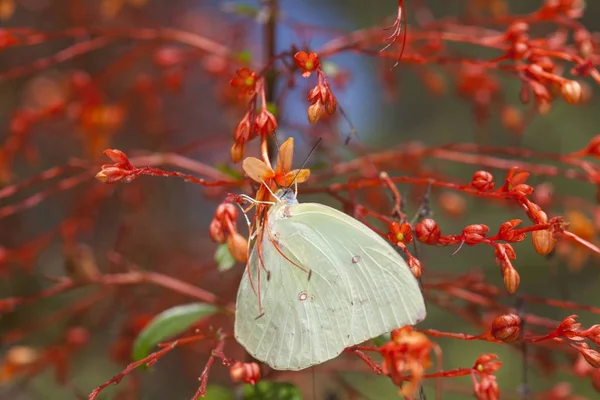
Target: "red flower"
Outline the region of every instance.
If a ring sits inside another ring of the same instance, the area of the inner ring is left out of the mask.
[[[235,71],[237,75],[230,81],[230,85],[240,89],[240,95],[246,94],[250,95],[254,93],[256,86],[256,82],[257,80],[255,72],[250,70],[247,68],[242,68]]]
[[[320,68],[320,62],[319,58],[317,54],[313,52],[309,53],[303,52],[305,51],[301,51],[296,53],[294,57],[296,62],[297,66],[303,70],[302,76],[306,78],[310,76],[313,71]]]
[[[401,243],[406,244],[411,243],[413,239],[411,226],[407,222],[400,224],[397,222],[393,222],[390,226],[390,233],[388,234],[388,238],[392,243],[397,244]]]

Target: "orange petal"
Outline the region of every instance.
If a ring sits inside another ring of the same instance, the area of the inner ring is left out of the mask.
[[[247,157],[243,162],[242,167],[245,173],[252,179],[259,183],[264,183],[262,182],[270,179],[273,175],[272,169],[268,166],[261,160],[257,158],[253,157]]]
[[[298,183],[302,183],[306,181],[307,181],[310,176],[310,170],[308,169],[304,169],[300,170],[296,169],[291,171],[286,174],[285,178],[285,182],[284,186],[289,187],[294,184],[294,180]]]
[[[293,158],[294,142],[293,138],[290,137],[280,146],[277,161],[276,172],[279,173],[286,174],[291,168]]]

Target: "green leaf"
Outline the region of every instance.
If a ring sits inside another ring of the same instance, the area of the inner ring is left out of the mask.
[[[220,164],[216,166],[217,170],[218,170],[237,180],[242,180],[243,176],[240,172],[232,168],[227,164]]]
[[[373,339],[374,344],[379,347],[383,345],[391,340],[391,336],[390,333],[386,333],[384,334],[374,338]]]
[[[217,266],[219,272],[224,272],[230,269],[235,265],[236,261],[230,252],[227,243],[219,245],[215,253],[215,259]]]
[[[140,360],[148,356],[155,345],[169,338],[184,332],[200,319],[210,316],[218,311],[218,307],[204,303],[191,303],[170,308],[156,315],[140,333],[135,341],[132,352],[132,358],[136,361]]]
[[[220,385],[208,384],[206,390],[205,399],[216,400],[235,400],[236,396],[234,391],[230,388],[225,387]]]
[[[254,386],[247,384],[244,387],[244,400],[302,400],[302,396],[300,390],[290,383],[284,382],[260,381]]]
[[[238,52],[237,58],[240,63],[245,64],[250,64],[252,60],[252,53],[248,50],[244,50],[239,53]]]
[[[344,383],[354,391],[365,399],[369,400],[390,399],[400,399],[399,388],[394,385],[389,377],[377,375],[373,372],[372,373],[354,372],[340,372],[338,375]]]
[[[272,102],[268,102],[267,105],[267,110],[272,113],[275,117],[278,117],[278,112],[279,110],[276,104]]]

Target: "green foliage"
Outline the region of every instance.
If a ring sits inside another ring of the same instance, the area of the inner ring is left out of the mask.
[[[202,318],[207,317],[217,312],[218,308],[215,306],[203,303],[190,303],[192,304],[181,305],[170,308],[160,313],[153,318],[137,337],[133,347],[132,358],[136,361],[144,358],[149,355],[154,346],[168,338],[175,336],[185,331]]]
[[[254,385],[245,385],[244,390],[244,400],[301,400],[302,396],[300,390],[291,383],[281,382],[261,381]]]
[[[230,269],[235,265],[236,261],[229,250],[228,246],[225,242],[224,244],[219,245],[215,253],[215,257],[214,258],[217,264],[219,272],[224,272]]]

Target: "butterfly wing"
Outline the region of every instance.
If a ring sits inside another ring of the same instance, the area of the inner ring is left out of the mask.
[[[302,269],[302,264],[283,244],[281,238],[269,238],[269,233],[265,232],[262,240],[253,247],[249,260],[249,270],[244,273],[238,291],[234,331],[236,338],[252,356],[278,370],[300,370],[326,361],[339,355],[345,347],[344,338],[350,327],[351,310],[345,294],[342,281],[335,281],[334,276],[326,272],[308,277],[307,268]],[[269,226],[276,222],[275,211],[281,206],[274,206],[269,213]],[[319,296],[318,301],[312,293],[315,288],[327,288]],[[262,309],[259,309],[257,294],[260,295]],[[269,271],[268,281],[265,269]]]
[[[300,370],[336,357],[346,348],[408,324],[414,324],[425,317],[425,304],[417,282],[402,258],[387,242],[363,224],[338,210],[323,205],[309,204],[279,205],[270,208],[268,221],[269,233],[265,232],[263,240],[252,249],[249,260],[250,276],[245,272],[239,288],[236,306],[235,337],[251,355],[276,369],[289,370]],[[259,292],[263,309],[259,309],[256,292]],[[267,281],[263,265],[269,272],[270,279]],[[259,274],[261,282],[258,290]]]
[[[312,270],[311,283],[316,302],[321,301],[325,302],[332,301],[326,295],[329,287],[320,283],[325,280],[330,284],[342,287],[339,298],[350,310],[350,326],[344,337],[344,347],[355,345],[405,325],[413,325],[425,318],[426,310],[423,297],[418,282],[404,260],[390,244],[362,223],[338,210],[321,204],[311,203],[305,203],[294,205],[288,205],[280,211],[282,218],[275,218],[272,229],[279,234],[287,252],[293,254],[303,266]],[[309,328],[319,330],[318,325]],[[328,303],[322,308],[329,309]],[[321,281],[314,276],[322,276]]]

